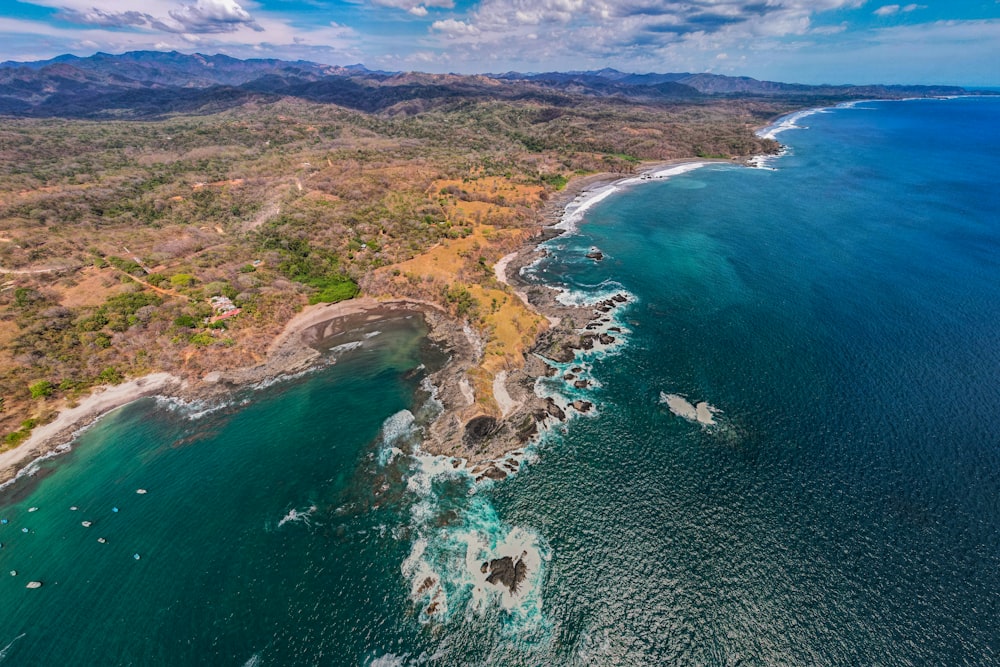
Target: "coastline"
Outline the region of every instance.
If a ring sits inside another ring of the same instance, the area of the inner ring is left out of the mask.
[[[500,461],[526,444],[548,423],[565,420],[568,411],[587,412],[594,406],[584,400],[563,405],[537,394],[534,387],[539,377],[554,375],[555,369],[542,359],[569,361],[578,350],[591,349],[603,333],[597,330],[603,314],[595,305],[567,305],[557,300],[556,292],[526,283],[519,272],[545,254],[539,246],[573,228],[565,220],[627,184],[633,184],[714,163],[747,164],[746,160],[688,158],[643,164],[637,174],[596,173],[572,178],[565,188],[550,198],[539,214],[539,232],[495,265],[496,278],[509,286],[528,308],[546,317],[551,326],[539,335],[521,367],[499,373],[493,384],[494,397],[502,408],[501,418],[483,415],[469,419],[466,372],[481,359],[481,343],[469,327],[451,317],[438,303],[414,299],[362,297],[337,303],[309,305],[293,317],[269,346],[265,362],[255,366],[223,372],[211,372],[200,378],[182,378],[166,373],[153,373],[121,384],[97,388],[75,406],[60,408],[52,421],[36,428],[24,443],[0,454],[0,491],[22,476],[33,474],[38,463],[70,450],[73,440],[102,417],[120,407],[149,396],[175,397],[190,401],[219,399],[237,388],[260,387],[312,369],[323,356],[318,346],[322,341],[366,323],[406,313],[419,313],[428,324],[430,338],[446,347],[452,355],[447,365],[430,376],[445,410],[431,425],[424,452],[457,457],[469,463],[477,477],[501,478],[515,471],[500,466]],[[627,302],[618,296],[596,306],[610,310]]]

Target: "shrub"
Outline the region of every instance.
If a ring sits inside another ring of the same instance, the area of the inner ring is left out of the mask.
[[[346,276],[342,276],[322,281],[315,281],[321,284],[313,284],[314,287],[318,287],[319,291],[311,296],[309,300],[310,304],[323,303],[334,303],[354,298],[360,291],[358,285],[352,280]]]
[[[210,334],[206,332],[201,332],[190,336],[189,342],[194,345],[201,346],[207,346],[213,344],[215,341],[214,337]]]
[[[98,382],[104,384],[120,384],[124,379],[124,377],[119,370],[114,367],[108,367],[101,371],[101,372],[97,377]]]
[[[54,389],[52,383],[47,380],[42,380],[34,383],[29,386],[31,397],[35,399],[48,397],[53,393]]]
[[[170,277],[171,284],[178,288],[184,288],[189,287],[194,284],[195,280],[193,275],[184,273],[180,273]]]

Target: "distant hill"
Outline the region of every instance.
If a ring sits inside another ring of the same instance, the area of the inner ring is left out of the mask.
[[[966,89],[957,86],[845,85],[812,85],[763,81],[747,77],[735,77],[706,73],[660,73],[638,74],[626,73],[609,68],[583,72],[523,74],[513,72],[497,75],[500,79],[545,82],[564,86],[573,84],[601,89],[613,86],[622,89],[660,88],[668,85],[673,90],[692,89],[702,95],[753,95],[757,96],[790,95],[804,95],[858,97],[944,96],[968,93]]]
[[[41,117],[150,117],[183,112],[214,111],[250,102],[288,97],[333,104],[367,112],[416,113],[441,104],[466,99],[536,100],[553,105],[568,105],[582,97],[619,99],[626,103],[659,104],[679,101],[708,102],[719,97],[776,96],[830,100],[882,97],[954,95],[967,92],[960,87],[896,86],[808,86],[702,73],[632,74],[611,69],[583,72],[483,75],[472,76],[372,71],[362,65],[334,66],[311,62],[270,59],[242,60],[223,55],[184,54],[176,52],[139,51],[116,55],[100,53],[87,57],[64,55],[45,61],[0,63],[0,115]]]

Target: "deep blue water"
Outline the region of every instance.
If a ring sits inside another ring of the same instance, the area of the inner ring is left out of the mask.
[[[629,333],[622,347],[578,359],[597,387],[572,391],[555,379],[540,389],[594,400],[599,410],[547,434],[516,477],[479,488],[444,460],[408,454],[435,405],[420,381],[439,353],[425,343],[419,321],[397,321],[323,371],[243,397],[227,408],[192,419],[195,409],[140,402],[101,422],[47,476],[1,506],[0,571],[0,585],[0,665],[88,664],[802,665],[987,665],[1000,663],[1000,202],[995,160],[1000,151],[1000,100],[958,99],[865,104],[809,116],[778,137],[790,150],[764,170],[718,165],[624,189],[591,208],[577,231],[550,242],[553,253],[529,275],[583,297],[625,290],[636,299],[617,316]],[[527,552],[537,565],[521,599],[505,600],[476,579],[481,559],[510,551]],[[661,399],[667,393],[707,402],[718,411],[710,427],[676,416]],[[592,245],[607,256],[600,264],[583,257]],[[32,577],[46,581],[39,591],[23,589]]]

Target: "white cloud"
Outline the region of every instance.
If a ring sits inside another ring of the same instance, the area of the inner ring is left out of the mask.
[[[685,2],[665,2],[657,0],[481,0],[475,8],[464,15],[435,21],[431,26],[430,37],[452,52],[460,62],[479,62],[486,68],[499,59],[515,64],[523,58],[525,67],[535,70],[541,61],[547,69],[565,61],[571,68],[574,60],[642,62],[662,71],[664,67],[678,69],[680,63],[710,63],[717,52],[745,52],[753,42],[808,35],[813,30],[812,19],[819,12],[862,6],[866,0],[689,0]],[[827,35],[842,29],[825,28]]]
[[[454,8],[454,0],[427,0],[423,1],[405,0],[369,0],[370,4],[374,6],[398,9],[405,11],[415,16],[422,17],[428,15],[428,8],[449,9]]]
[[[882,16],[890,16],[901,12],[906,13],[912,12],[919,9],[925,9],[927,5],[910,4],[903,6],[896,4],[881,6],[873,12],[875,15]]]
[[[222,32],[231,32],[243,26],[248,26],[257,31],[263,31],[246,10],[234,0],[196,0],[195,4],[184,4],[179,8],[169,12],[169,16],[176,24],[179,32],[207,33]],[[169,21],[165,25],[170,26]]]
[[[133,9],[122,11],[104,9],[100,7],[64,0],[57,15],[64,20],[81,24],[112,28],[145,28],[176,33],[203,34],[233,32],[243,27],[248,27],[258,32],[262,30],[250,14],[235,0],[197,0],[192,4],[181,4],[175,3],[171,6],[156,2],[145,3],[149,11],[138,11]],[[49,6],[46,0],[35,0],[39,4]]]
[[[430,28],[433,30],[438,31],[452,37],[467,36],[475,36],[479,34],[479,29],[472,25],[464,22],[449,18],[449,19],[435,21]]]
[[[845,32],[849,27],[847,22],[842,22],[837,25],[821,26],[810,29],[810,34],[821,35],[830,35],[839,34]]]
[[[85,55],[98,50],[115,53],[133,50],[197,50],[258,57],[261,51],[277,57],[298,57],[326,62],[360,62],[366,57],[359,47],[360,37],[352,28],[334,23],[305,27],[293,24],[285,18],[254,9],[253,17],[245,8],[252,0],[242,0],[242,4],[233,0],[143,0],[141,20],[106,9],[94,8],[94,0],[32,0],[33,4],[56,7],[62,17],[75,19],[83,28],[32,20],[0,18],[0,59],[43,59],[69,52]]]

